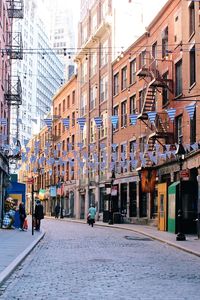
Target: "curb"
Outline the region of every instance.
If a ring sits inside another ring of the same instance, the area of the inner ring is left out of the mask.
[[[0,288],[4,282],[5,282],[12,273],[19,265],[28,255],[34,248],[44,236],[45,234],[45,232],[42,232],[37,239],[36,239],[20,254],[0,273]]]
[[[161,238],[145,232],[144,231],[132,228],[123,227],[123,224],[122,226],[118,226],[114,224],[112,225],[105,224],[101,224],[95,223],[95,226],[109,227],[110,228],[117,229],[121,229],[138,233],[148,237],[152,239],[166,244],[193,255],[200,257],[200,252],[197,252],[188,248],[178,245],[177,244],[167,240]],[[68,219],[58,219],[61,221],[72,222],[86,224],[86,221],[76,220],[77,219],[72,220]],[[53,217],[46,217],[50,219]]]

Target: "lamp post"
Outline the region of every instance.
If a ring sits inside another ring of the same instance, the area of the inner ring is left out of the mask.
[[[108,223],[109,225],[113,225],[113,207],[112,190],[113,184],[115,177],[115,172],[114,170],[112,171],[111,180],[110,190],[109,205],[109,219]]]
[[[176,238],[177,241],[185,241],[186,239],[185,235],[182,231],[182,216],[183,212],[182,211],[182,194],[181,196],[182,190],[182,180],[181,173],[184,159],[185,151],[185,150],[180,140],[178,146],[178,147],[175,154],[176,154],[177,159],[179,163],[180,171],[180,176],[179,191],[178,208],[177,225],[178,232]]]

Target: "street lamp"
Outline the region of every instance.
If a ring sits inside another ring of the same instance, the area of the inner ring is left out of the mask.
[[[109,205],[109,219],[108,223],[109,225],[113,225],[113,207],[112,190],[113,184],[115,177],[115,172],[114,170],[112,171],[111,180],[110,190]]]
[[[184,148],[181,142],[180,140],[175,154],[179,163],[180,169],[180,176],[179,191],[178,208],[177,224],[178,232],[176,238],[177,241],[185,241],[186,239],[185,235],[182,231],[182,195],[181,196],[182,190],[182,178],[181,173],[184,159],[185,153],[186,153]]]

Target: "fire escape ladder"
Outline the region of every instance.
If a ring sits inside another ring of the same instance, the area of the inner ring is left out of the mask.
[[[153,78],[147,85],[145,94],[144,101],[141,111],[141,112],[138,117],[138,119],[145,120],[149,119],[148,118],[147,112],[153,111],[155,106],[155,101],[156,91],[154,86],[153,85],[154,81],[155,83],[155,78]]]
[[[5,90],[5,95],[4,93],[5,101],[6,101],[8,105],[14,105],[18,106],[22,104],[22,91],[21,82],[19,76],[9,76],[7,80],[6,79]]]
[[[22,60],[23,58],[23,49],[22,36],[21,32],[7,32],[7,38],[6,51],[9,56],[10,56],[10,59],[18,59]]]
[[[7,0],[6,3],[7,1],[7,5],[8,17],[11,18],[15,18],[22,19],[24,16],[24,1],[22,0]]]

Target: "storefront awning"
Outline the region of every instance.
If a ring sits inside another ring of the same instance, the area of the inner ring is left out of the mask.
[[[40,189],[39,191],[39,195],[38,196],[40,200],[43,200],[48,199],[49,195],[50,195],[48,190],[44,189]]]

